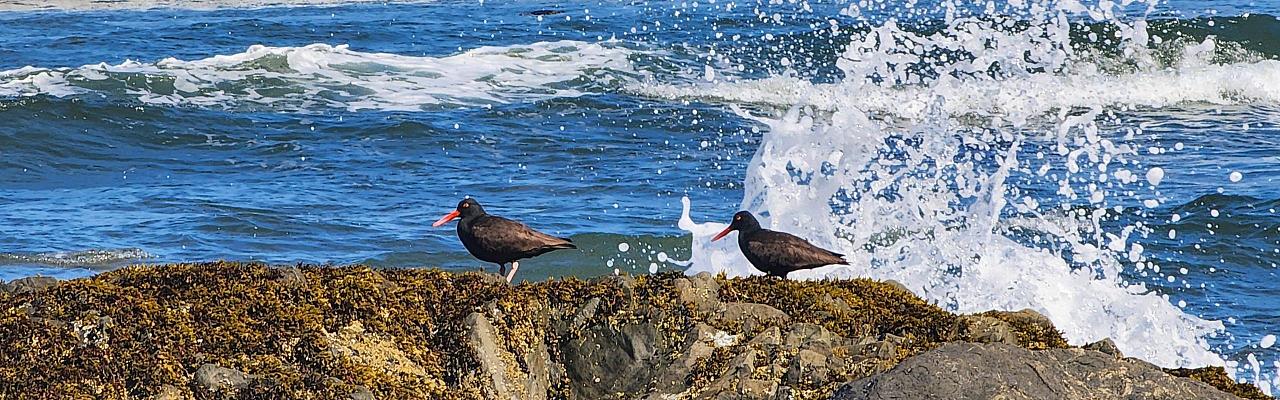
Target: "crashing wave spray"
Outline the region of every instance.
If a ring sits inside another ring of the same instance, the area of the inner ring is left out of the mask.
[[[1168,367],[1224,365],[1224,360],[1210,349],[1205,337],[1223,329],[1223,324],[1189,315],[1143,285],[1127,283],[1120,273],[1127,264],[1138,270],[1155,265],[1129,237],[1144,230],[1141,221],[1109,233],[1101,224],[1127,204],[1157,201],[1160,171],[1141,166],[1134,136],[1141,126],[1103,127],[1107,107],[1119,106],[1104,96],[1077,96],[1082,102],[1039,102],[1034,89],[1024,99],[1008,88],[1028,83],[1081,82],[1107,75],[1073,46],[1071,17],[1082,16],[1113,25],[1114,36],[1103,39],[1136,68],[1155,68],[1145,21],[1122,21],[1122,5],[1106,1],[1090,7],[1074,2],[1012,3],[1026,18],[1017,22],[989,11],[969,18],[946,2],[945,28],[933,33],[916,33],[889,21],[855,35],[838,64],[846,78],[811,98],[801,91],[787,99],[791,110],[779,118],[757,117],[737,109],[738,114],[768,126],[747,172],[742,208],[757,212],[766,227],[798,233],[820,245],[848,254],[852,266],[833,266],[793,274],[793,278],[866,277],[897,280],[925,298],[957,312],[1030,308],[1047,315],[1074,345],[1111,337],[1126,354]],[[723,223],[693,223],[687,199],[679,227],[693,233],[691,273],[707,271],[740,275],[757,274],[731,246],[707,242]],[[903,99],[887,118],[867,114],[865,93]],[[965,92],[1000,87],[1008,102],[973,101],[983,96]],[[1005,182],[1016,176],[1058,190],[1039,193]],[[1275,64],[1262,62],[1263,76],[1275,72]],[[1141,96],[1112,96],[1121,103]],[[750,81],[711,85],[750,85]],[[859,14],[856,5],[845,14]]]

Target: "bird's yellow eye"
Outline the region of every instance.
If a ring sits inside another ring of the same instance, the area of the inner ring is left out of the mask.
[[[464,208],[468,208],[469,206],[469,204],[465,203],[461,206]]]
[[[735,216],[735,220],[741,220],[741,216],[737,216],[736,218]]]

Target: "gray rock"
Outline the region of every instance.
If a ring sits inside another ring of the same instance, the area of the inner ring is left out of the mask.
[[[881,341],[876,341],[864,344],[860,346],[859,354],[868,357],[883,359],[892,359],[896,354],[897,350],[897,346],[895,342],[887,340],[883,340]]]
[[[719,289],[719,284],[708,272],[703,272],[687,278],[681,278],[674,281],[675,290],[678,297],[681,301],[693,305],[698,312],[707,313],[718,312],[723,306],[718,297]]]
[[[853,311],[852,307],[842,298],[834,297],[829,294],[824,294],[822,298],[818,302],[818,304],[838,312],[847,313],[852,313]],[[822,313],[828,317],[832,317],[831,312],[826,312]]]
[[[181,389],[171,385],[162,385],[157,393],[151,397],[151,400],[183,400],[187,398],[182,392]]]
[[[1114,356],[1118,358],[1124,358],[1124,356],[1113,341],[1109,338],[1106,338],[1099,341],[1087,344],[1081,348],[1095,351]]]
[[[487,302],[475,311],[485,313],[483,314],[496,320],[501,320],[506,318],[506,316],[496,299]]]
[[[1019,345],[1018,338],[1010,324],[1002,320],[992,317],[977,315],[966,315],[959,318],[956,322],[960,340],[978,343],[1002,343],[1012,345]]]
[[[820,386],[826,383],[830,374],[827,363],[827,356],[823,354],[810,350],[800,350],[792,360],[789,368],[783,378],[783,382],[789,385],[795,385],[803,383],[807,383],[813,386]]]
[[[528,379],[515,364],[514,356],[503,347],[494,327],[483,314],[474,311],[463,320],[467,334],[465,340],[467,345],[476,358],[480,365],[481,384],[487,399],[519,400],[525,397],[528,392],[525,387]]]
[[[55,286],[58,281],[55,277],[33,276],[13,280],[6,284],[0,284],[0,290],[16,294],[24,294],[37,292],[49,287]]]
[[[789,386],[780,386],[775,390],[773,400],[791,400],[795,399],[794,390]]]
[[[756,360],[761,353],[753,349],[745,348],[729,362],[728,367],[718,378],[710,383],[701,398],[728,399],[753,398],[763,399],[768,397],[749,396],[748,390],[751,390],[742,384],[750,380],[756,366]]]
[[[777,309],[764,304],[731,302],[724,304],[723,311],[712,316],[710,320],[716,323],[734,325],[740,324],[743,332],[751,332],[761,325],[783,325],[789,320],[789,316]]]
[[[349,396],[350,400],[374,400],[376,399],[373,393],[367,387],[358,385],[353,388],[353,389]]]
[[[114,320],[109,316],[100,316],[96,310],[90,310],[85,321],[74,321],[71,325],[72,330],[78,338],[81,347],[96,347],[102,349],[106,349],[110,340],[109,331],[114,325]]]
[[[782,338],[780,330],[777,326],[773,326],[758,334],[749,341],[747,345],[756,346],[778,346],[782,344]]]
[[[790,330],[787,334],[784,342],[788,347],[797,348],[810,348],[815,347],[828,349],[843,342],[843,338],[838,335],[831,332],[824,327],[820,325],[808,323],[798,323],[791,326]]]
[[[251,376],[242,372],[212,364],[203,364],[197,370],[194,375],[194,381],[196,385],[211,391],[236,391],[248,385]]]
[[[597,297],[593,297],[586,302],[577,312],[574,316],[570,327],[574,330],[582,329],[595,315],[601,302],[601,299]]]
[[[677,351],[679,356],[668,365],[660,370],[655,381],[654,389],[656,394],[675,394],[680,393],[687,389],[686,379],[699,362],[712,354],[715,348],[713,341],[715,329],[703,323],[698,323],[686,332],[686,339]]]
[[[630,299],[634,298],[636,283],[635,278],[629,275],[606,275],[593,280],[593,282],[610,283],[615,284],[622,290],[624,297]]]
[[[906,292],[911,292],[911,290],[903,284],[895,280],[889,279],[891,280],[885,280],[881,282],[883,283],[892,286]]]
[[[1054,349],[1035,351],[1002,344],[951,343],[908,359],[888,371],[845,384],[832,398],[840,400],[930,398],[1073,399],[1228,399],[1233,397],[1206,384],[1169,375],[1146,364],[1117,359],[1113,356],[1094,351],[1079,349]]]
[[[304,288],[309,284],[303,272],[297,267],[283,267],[281,268],[272,268],[275,275],[273,280],[287,287],[300,288]]]
[[[644,393],[657,372],[655,366],[660,360],[659,354],[666,353],[657,328],[650,322],[625,324],[619,327],[603,326],[592,326],[579,338],[565,342],[561,347],[567,376],[572,383],[570,388],[576,398],[591,399],[609,397],[637,398]]]
[[[738,395],[731,397],[737,399],[751,399],[768,400],[774,397],[778,385],[776,381],[770,380],[748,379],[741,381]]]
[[[547,398],[547,393],[551,386],[552,362],[545,342],[539,340],[535,348],[525,356],[525,364],[528,370],[525,399],[536,400],[543,400]]]
[[[1051,320],[1046,316],[1032,309],[1024,309],[1016,312],[993,312],[1003,315],[1007,318],[1011,319],[1016,322],[1033,325],[1045,330],[1052,330],[1056,329]]]

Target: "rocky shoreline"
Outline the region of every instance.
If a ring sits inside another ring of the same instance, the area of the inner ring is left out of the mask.
[[[1233,383],[1220,368],[1166,370],[1122,355],[1107,341],[1072,349],[1047,319],[1032,311],[954,315],[925,302],[894,283],[865,280],[802,282],[762,278],[731,279],[673,274],[559,280],[510,286],[492,274],[313,266],[286,267],[220,262],[129,267],[82,279],[60,282],[47,278],[29,278],[0,285],[0,398],[106,398],[201,399],[229,398],[464,399],[688,399],[1099,398],[1268,398],[1251,385]]]

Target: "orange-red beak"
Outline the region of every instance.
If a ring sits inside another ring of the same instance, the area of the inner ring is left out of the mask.
[[[731,226],[727,227],[713,238],[712,240],[713,242],[718,240],[722,238],[732,231],[733,230]]]
[[[455,210],[440,218],[440,219],[436,221],[431,225],[434,227],[438,227],[447,223],[460,216],[460,211]]]

